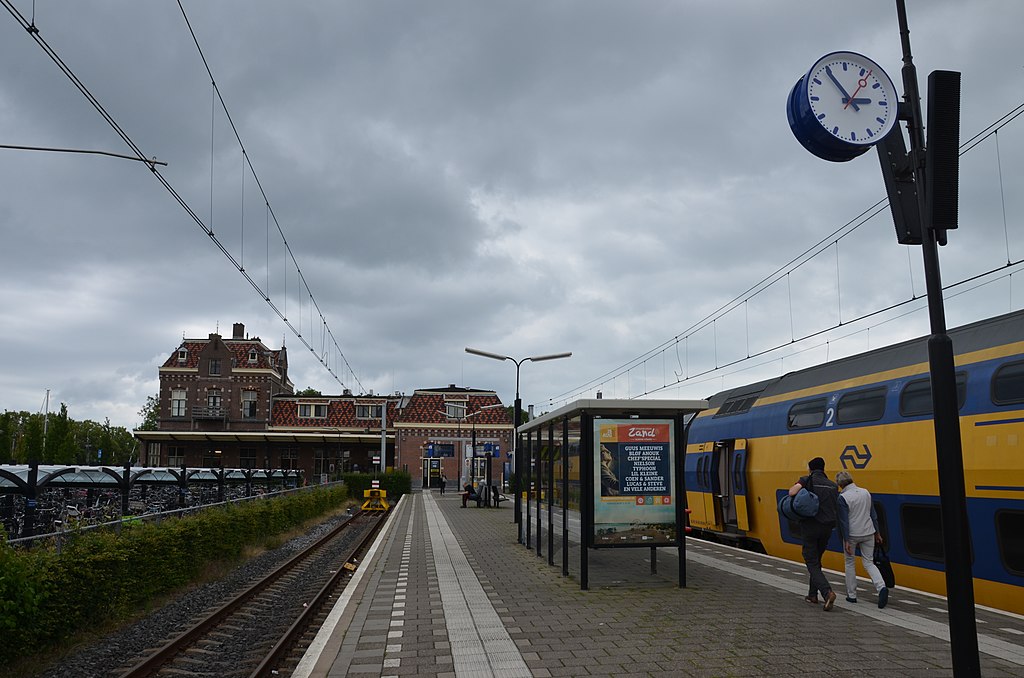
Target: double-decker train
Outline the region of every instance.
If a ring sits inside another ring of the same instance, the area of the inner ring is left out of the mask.
[[[716,394],[691,424],[687,437],[685,477],[690,526],[698,533],[802,563],[800,544],[776,509],[778,498],[806,472],[808,460],[823,456],[830,477],[843,468],[851,472],[855,483],[871,491],[882,535],[889,552],[898,585],[945,595],[944,556],[926,338],[919,338]],[[954,348],[970,542],[961,546],[970,550],[976,603],[1024,615],[1024,314],[1023,310],[950,330]],[[828,568],[843,571],[842,547],[835,532],[822,562]]]

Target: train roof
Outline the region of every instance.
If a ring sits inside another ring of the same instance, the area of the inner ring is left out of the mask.
[[[778,377],[720,392],[709,398],[709,409],[716,409],[729,400],[758,397],[812,388],[864,375],[896,369],[927,362],[927,335],[785,374]],[[949,330],[955,354],[963,354],[1024,340],[1024,309],[975,322]]]

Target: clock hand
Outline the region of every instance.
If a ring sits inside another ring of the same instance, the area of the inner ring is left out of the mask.
[[[868,70],[864,77],[860,78],[858,81],[858,88],[854,91],[854,96],[863,88],[867,86],[867,77],[871,75],[872,70]],[[853,103],[854,107],[854,110],[858,110],[853,98],[850,98],[844,107],[844,109]]]
[[[853,105],[860,104],[871,104],[871,99],[867,98],[852,98],[850,99],[844,98],[842,103],[849,103]]]
[[[843,101],[850,105],[850,96],[835,76],[834,76],[830,67],[826,65],[825,70],[827,75],[844,97]],[[853,105],[855,111],[859,111],[857,104],[859,102],[854,102]]]

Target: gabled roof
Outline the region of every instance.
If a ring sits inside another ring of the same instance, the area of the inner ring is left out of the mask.
[[[501,401],[493,391],[449,387],[444,389],[416,390],[410,398],[408,404],[401,412],[397,423],[407,423],[445,425],[457,425],[459,420],[446,416],[446,402],[465,402],[467,406],[466,415],[461,422],[466,425],[497,425],[504,424],[511,425],[511,419],[505,407],[495,407],[485,410],[480,409],[492,405],[502,405]]]
[[[284,350],[272,350],[266,347],[257,336],[250,339],[221,339],[227,348],[231,351],[233,360],[233,369],[279,369],[283,363],[282,354]],[[160,367],[165,368],[183,368],[198,369],[200,353],[210,343],[211,339],[185,339],[182,343],[167,359]],[[181,349],[185,349],[187,353],[185,361],[179,361],[178,354]],[[256,352],[256,359],[253,363],[249,361],[249,354],[254,348]]]
[[[277,428],[347,428],[352,429],[375,428],[379,430],[381,423],[379,418],[369,419],[356,417],[356,405],[381,405],[386,399],[381,397],[290,396],[277,396],[273,399],[270,426]],[[327,405],[327,418],[299,418],[298,413],[299,404],[312,404]],[[397,401],[389,400],[387,411],[387,422],[389,427],[397,415]]]

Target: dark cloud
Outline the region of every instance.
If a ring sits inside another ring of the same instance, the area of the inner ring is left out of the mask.
[[[227,257],[142,165],[104,157],[1,150],[0,249],[3,408],[37,410],[47,389],[76,416],[134,426],[138,410],[157,387],[157,367],[184,336],[201,337],[240,321],[272,347],[288,343],[295,385],[341,391],[317,359],[326,359],[347,387],[391,391],[454,383],[497,389],[508,402],[514,397],[515,366],[464,354],[465,345],[517,357],[572,350],[572,359],[522,366],[523,398],[544,407],[560,393],[702,397],[720,388],[924,332],[920,312],[870,329],[849,328],[747,366],[666,389],[679,376],[693,375],[923,291],[920,253],[897,245],[885,210],[755,298],[699,331],[699,322],[850,221],[885,195],[873,154],[838,166],[810,157],[794,140],[784,117],[788,90],[819,55],[842,48],[875,57],[898,82],[901,54],[894,6],[882,2],[839,23],[830,17],[842,2],[564,2],[184,3],[216,82],[216,93],[177,6],[107,0],[78,7],[17,3],[44,37],[144,152],[169,163],[159,171],[228,250]],[[1024,67],[1015,36],[1024,8],[1008,0],[964,4],[943,0],[909,7],[915,60],[922,85],[935,67],[963,71],[962,136],[965,140],[1019,104]],[[0,70],[0,143],[129,152],[124,143],[13,20],[0,21]],[[1020,258],[1024,132],[1017,120],[962,158],[961,227],[941,254],[945,281],[954,281]],[[1019,275],[949,300],[950,324],[1019,306],[1024,291]],[[233,266],[238,263],[303,335],[297,339]],[[277,232],[279,224],[317,304],[315,309]],[[345,359],[322,336],[325,316]]]

